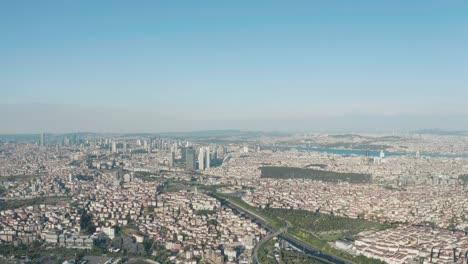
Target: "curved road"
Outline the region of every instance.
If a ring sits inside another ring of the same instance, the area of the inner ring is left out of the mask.
[[[266,236],[259,241],[255,246],[253,252],[253,263],[255,264],[260,263],[258,260],[258,248],[261,248],[259,247],[270,239],[277,236],[282,233],[286,231],[286,228],[283,228],[273,233],[271,233]]]
[[[291,235],[283,233],[284,231],[283,229],[277,230],[269,225],[264,219],[257,215],[252,213],[241,207],[229,201],[224,199],[224,205],[236,211],[244,213],[248,217],[260,225],[271,233],[274,234],[279,231],[278,235],[282,238],[298,248],[302,248],[305,253],[313,256],[319,258],[323,259],[336,264],[354,264],[349,261],[333,255],[323,252],[319,249],[315,248]],[[254,263],[258,263],[258,260],[256,258],[256,250],[254,253]]]

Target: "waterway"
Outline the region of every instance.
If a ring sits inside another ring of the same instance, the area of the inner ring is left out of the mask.
[[[364,156],[367,154],[372,157],[380,157],[380,151],[372,151],[349,149],[340,149],[324,148],[302,147],[290,147],[282,146],[280,147],[276,147],[274,148],[291,149],[295,149],[305,151],[314,151],[324,153],[334,154],[348,156]],[[420,152],[420,156],[424,157],[445,158],[468,158],[468,154],[450,154],[432,153],[428,153]],[[397,156],[416,156],[416,152],[384,152],[386,157]]]

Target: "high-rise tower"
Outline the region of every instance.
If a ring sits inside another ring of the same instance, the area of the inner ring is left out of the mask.
[[[169,155],[168,163],[169,167],[174,167],[175,161],[175,154],[172,150]]]
[[[380,157],[382,160],[385,156],[385,154],[383,150],[382,149],[380,153]]]
[[[209,169],[210,167],[211,159],[210,152],[210,148],[208,147],[207,146],[205,156],[206,160],[205,165],[206,169]]]
[[[216,166],[218,162],[218,151],[216,145],[213,151],[213,158],[214,166]]]
[[[192,170],[196,169],[196,161],[195,150],[191,148],[187,148],[186,150],[185,148],[185,155],[186,169],[188,170]]]
[[[43,131],[40,135],[40,140],[39,145],[41,146],[45,146],[45,134]]]
[[[200,147],[198,158],[198,166],[199,170],[204,170],[205,168],[204,163],[205,159],[205,155],[204,150],[206,150],[202,147],[201,149]]]

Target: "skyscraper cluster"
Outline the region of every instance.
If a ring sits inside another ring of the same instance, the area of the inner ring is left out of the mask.
[[[209,147],[202,147],[199,149],[198,162],[198,169],[201,170],[209,169],[211,164],[211,160],[210,149]]]

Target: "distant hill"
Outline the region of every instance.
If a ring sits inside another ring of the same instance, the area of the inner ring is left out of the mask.
[[[21,142],[38,141],[40,135],[38,134],[2,134],[4,135],[0,135],[0,141],[15,142]]]
[[[177,132],[145,133],[103,133],[87,132],[65,133],[49,133],[45,132],[48,140],[60,137],[65,137],[72,138],[76,136],[78,138],[83,138],[101,136],[117,136],[140,137],[161,137],[189,139],[198,139],[221,138],[231,137],[242,138],[249,138],[263,136],[288,136],[291,134],[280,132],[247,131],[237,130],[203,130],[201,131]],[[34,134],[0,134],[0,141],[14,141],[19,142],[34,141],[38,141],[40,136],[39,132]]]
[[[207,130],[203,131],[179,132],[156,133],[157,135],[167,137],[191,138],[210,138],[231,137],[247,137],[270,136],[288,136],[288,133],[278,132],[274,132],[252,131],[230,130]]]
[[[468,135],[468,131],[462,131],[460,130],[456,131],[437,129],[421,129],[419,130],[413,131],[413,133],[422,134],[442,135]]]

